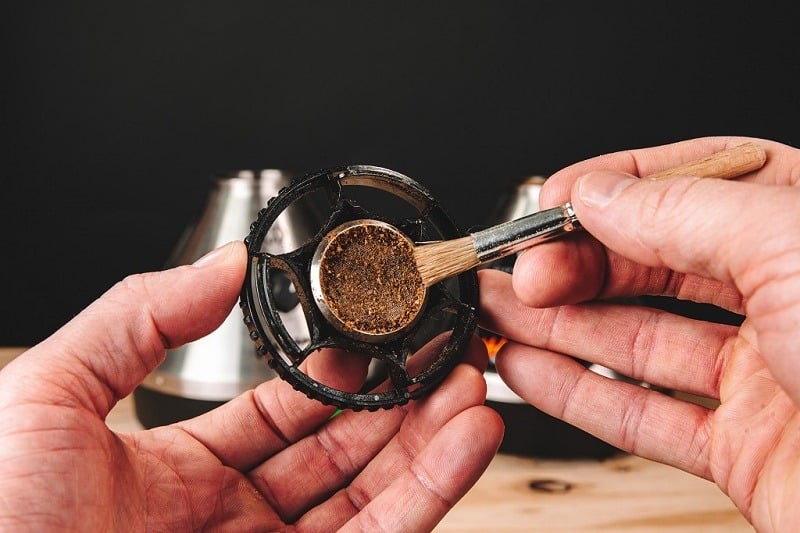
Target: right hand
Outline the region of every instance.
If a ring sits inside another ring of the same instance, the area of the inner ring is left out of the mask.
[[[800,531],[800,237],[800,150],[771,141],[755,140],[767,150],[768,160],[762,170],[735,181],[680,177],[656,182],[636,178],[752,140],[740,138],[706,138],[655,148],[617,153],[578,163],[552,176],[542,189],[542,208],[572,201],[578,218],[589,233],[530,249],[519,257],[512,279],[498,272],[481,271],[481,303],[485,326],[513,340],[497,356],[498,371],[511,388],[530,403],[625,450],[678,467],[716,482],[758,530]],[[718,305],[746,316],[741,327],[714,324],[674,315],[664,311],[621,304],[616,300],[645,294],[659,294]],[[721,404],[715,411],[591,372],[572,358],[590,361],[652,384],[718,399]]]

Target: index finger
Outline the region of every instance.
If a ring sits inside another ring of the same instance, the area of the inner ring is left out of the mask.
[[[800,152],[792,147],[773,141],[749,137],[731,136],[698,138],[660,146],[621,151],[602,155],[573,164],[555,173],[544,183],[539,200],[542,209],[559,205],[569,200],[571,188],[579,177],[595,170],[614,170],[641,177],[647,176],[700,158],[753,141],[767,151],[767,162],[761,170],[739,179],[746,181],[754,181],[765,184],[796,185],[800,179],[800,173],[791,170],[800,167]]]

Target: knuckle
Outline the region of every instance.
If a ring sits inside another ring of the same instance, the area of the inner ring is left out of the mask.
[[[116,300],[120,302],[139,302],[143,297],[148,295],[148,285],[147,274],[130,274],[114,285],[109,293]]]
[[[703,191],[704,186],[702,178],[669,178],[671,179],[654,182],[649,193],[645,195],[639,206],[638,227],[636,235],[640,244],[651,251],[658,264],[667,264],[669,258],[683,257],[682,250],[689,238],[694,235],[702,235],[704,231],[702,219],[697,216],[698,206],[704,202],[700,201],[709,191]],[[706,265],[696,265],[702,267]]]
[[[621,448],[635,454],[637,453],[641,425],[646,411],[649,396],[644,389],[637,389],[636,393],[632,395],[625,404],[624,410],[621,418],[620,429],[620,434]]]
[[[159,273],[146,273],[142,274],[132,274],[127,276],[113,286],[102,298],[114,308],[119,319],[127,326],[125,330],[135,337],[131,342],[144,348],[160,357],[161,349],[169,347],[173,344],[160,330],[156,322],[160,302],[152,288],[153,278]]]
[[[317,444],[321,452],[322,462],[320,468],[317,472],[321,477],[321,482],[326,483],[326,479],[323,473],[330,473],[330,479],[334,480],[348,477],[351,473],[357,470],[357,466],[354,464],[349,455],[351,448],[352,442],[347,443],[343,442],[337,437],[336,433],[330,430],[328,426],[323,426],[321,430],[315,434]]]
[[[652,192],[645,197],[644,201],[640,204],[641,214],[640,218],[644,235],[659,242],[673,230],[675,225],[681,222],[685,217],[681,216],[692,203],[689,197],[693,192],[697,180],[681,179],[672,179],[663,182],[659,182]]]
[[[144,273],[130,274],[117,283],[110,291],[119,302],[133,309],[146,312],[153,316],[165,302],[162,291],[166,281],[164,272],[157,271]]]

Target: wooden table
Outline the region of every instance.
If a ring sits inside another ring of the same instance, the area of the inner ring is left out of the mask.
[[[634,532],[752,532],[753,528],[745,521],[732,504],[713,484],[672,468],[632,456],[623,456],[605,461],[575,460],[562,461],[527,458],[498,454],[484,475],[472,489],[453,509],[436,528],[437,532],[536,531],[581,532],[585,531]],[[119,402],[106,420],[114,431],[127,432],[143,429],[135,417],[132,399],[128,397]],[[0,348],[0,368],[23,350],[18,348]],[[546,483],[538,483],[539,490],[531,489],[531,482],[550,480]]]

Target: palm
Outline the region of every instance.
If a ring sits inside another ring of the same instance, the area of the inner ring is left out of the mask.
[[[274,530],[281,528],[282,522],[242,473],[222,465],[217,457],[185,432],[173,427],[119,436],[111,431],[99,420],[87,416],[77,420],[58,449],[48,451],[46,461],[33,461],[41,467],[25,473],[49,485],[48,493],[41,493],[42,500],[50,506],[54,500],[58,502],[47,522],[48,527],[81,531],[111,531],[115,530],[150,531],[174,530],[187,531],[225,526],[231,531]],[[41,426],[34,433],[63,433],[63,428]],[[74,480],[64,493],[57,494],[66,479]],[[19,439],[24,440],[33,435],[19,434]],[[90,502],[92,512],[84,512]],[[150,511],[146,516],[141,511],[146,509]]]
[[[132,513],[131,520],[148,520],[139,530],[173,529],[179,531],[189,531],[205,529],[220,529],[233,531],[278,530],[284,525],[277,512],[268,504],[243,473],[221,464],[220,460],[200,443],[184,432],[175,428],[168,427],[154,431],[130,435],[111,442],[111,447],[129,458],[125,469],[110,468],[104,473],[111,482],[124,474],[137,482],[119,488],[119,492],[110,494],[109,503],[112,509],[131,506],[131,510],[148,509],[153,511],[144,518],[138,513]]]
[[[789,501],[793,491],[782,494],[772,492],[769,485],[778,479],[782,484],[800,469],[800,457],[796,454],[798,441],[796,435],[800,434],[800,419],[796,405],[774,378],[757,349],[746,340],[753,335],[751,324],[745,321],[721,380],[720,405],[713,414],[709,461],[713,480],[729,495],[745,516],[758,523],[772,522],[775,518],[773,514],[776,508],[797,509],[797,501]],[[787,530],[794,530],[800,515],[791,519],[787,512],[782,518],[787,521],[781,525]]]
[[[3,439],[4,451],[16,451],[12,460],[5,460],[5,474],[0,481],[0,489],[9,489],[15,478],[35,479],[42,490],[28,504],[28,513],[15,513],[17,522],[7,517],[13,526],[20,528],[42,526],[52,530],[99,531],[130,530],[142,531],[197,530],[206,527],[227,525],[233,530],[246,531],[255,529],[255,524],[272,531],[280,525],[277,516],[257,494],[242,473],[222,465],[217,457],[186,433],[173,427],[118,436],[94,415],[69,407],[29,408],[21,406],[3,415],[29,421],[30,430],[16,433]],[[41,438],[46,435],[53,436],[42,443]],[[235,514],[232,510],[248,511]]]

